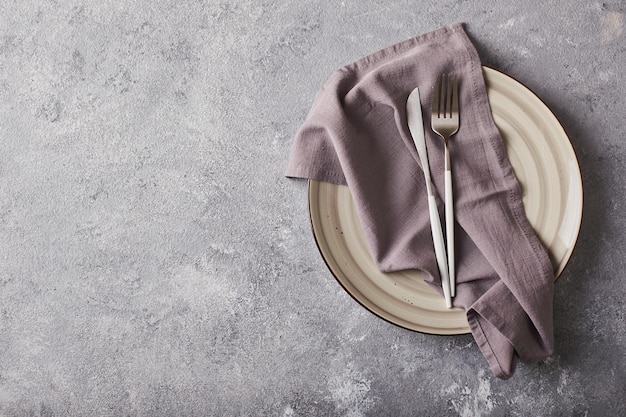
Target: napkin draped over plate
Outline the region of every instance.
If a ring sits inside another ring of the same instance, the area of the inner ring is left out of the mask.
[[[409,132],[406,117],[406,103],[409,93],[416,87],[420,88],[429,161],[441,212],[444,187],[444,142],[432,132],[430,124],[430,106],[436,76],[443,72],[456,74],[460,81],[460,130],[450,140],[455,203],[456,233],[457,296],[453,300],[454,305],[465,309],[472,334],[496,377],[509,378],[514,372],[518,358],[525,362],[537,362],[553,353],[553,298],[554,272],[547,252],[538,239],[525,216],[520,187],[506,153],[505,146],[492,117],[479,57],[461,24],[455,24],[402,42],[363,58],[334,72],[315,97],[311,111],[296,135],[285,176],[319,180],[348,186],[371,254],[379,269],[384,272],[411,269],[423,270],[426,281],[442,292],[431,236],[426,189],[418,155]]]

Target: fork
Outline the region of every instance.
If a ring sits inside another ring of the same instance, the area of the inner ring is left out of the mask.
[[[449,272],[449,279],[450,293],[451,297],[455,296],[456,279],[455,275],[454,226],[453,189],[452,181],[449,146],[448,147],[449,138],[457,132],[459,128],[459,116],[458,85],[456,77],[451,74],[442,74],[437,78],[432,105],[431,124],[433,131],[439,135],[444,141],[445,156],[445,212],[446,228],[447,256]]]

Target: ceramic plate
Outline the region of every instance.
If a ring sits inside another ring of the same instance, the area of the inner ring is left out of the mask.
[[[557,278],[571,256],[580,229],[583,201],[581,176],[575,153],[563,128],[547,106],[527,88],[507,75],[490,68],[483,68],[494,120],[503,137],[510,160],[522,188],[524,205],[527,217],[542,242],[549,251]],[[470,332],[464,311],[460,309],[446,309],[443,298],[423,281],[421,273],[415,270],[381,274],[376,267],[367,249],[349,190],[344,186],[310,180],[309,185],[309,207],[313,232],[321,253],[332,273],[347,292],[366,308],[387,321],[409,329],[432,334],[461,334]]]

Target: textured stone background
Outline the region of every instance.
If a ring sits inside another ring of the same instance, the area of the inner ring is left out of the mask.
[[[553,2],[547,1],[297,1],[139,0],[127,1],[3,0],[0,4],[0,416],[250,416],[626,416],[625,222],[626,183],[626,86],[626,6],[622,0]],[[585,213],[579,243],[555,293],[557,353],[545,363],[521,366],[509,382],[493,379],[471,336],[436,337],[397,328],[366,311],[338,286],[319,255],[309,227],[305,183],[282,178],[293,135],[308,111],[313,95],[334,69],[388,45],[457,21],[463,21],[485,64],[509,73],[535,91],[553,110],[570,135],[584,175]]]

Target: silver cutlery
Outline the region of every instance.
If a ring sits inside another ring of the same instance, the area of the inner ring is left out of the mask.
[[[455,296],[456,279],[455,262],[453,190],[451,170],[450,155],[448,143],[451,136],[458,132],[459,126],[459,116],[458,83],[455,75],[443,74],[437,78],[432,104],[431,124],[433,131],[443,138],[445,150],[445,211],[446,227],[447,257],[449,270],[448,274],[450,281],[450,285],[451,297]]]
[[[433,193],[433,188],[427,154],[423,122],[419,89],[415,88],[410,94],[407,100],[407,120],[410,132],[417,150],[425,177],[426,186],[428,198],[431,228],[436,258],[441,279],[444,296],[447,308],[452,308],[448,263],[446,257],[446,251],[442,228],[435,197]]]

